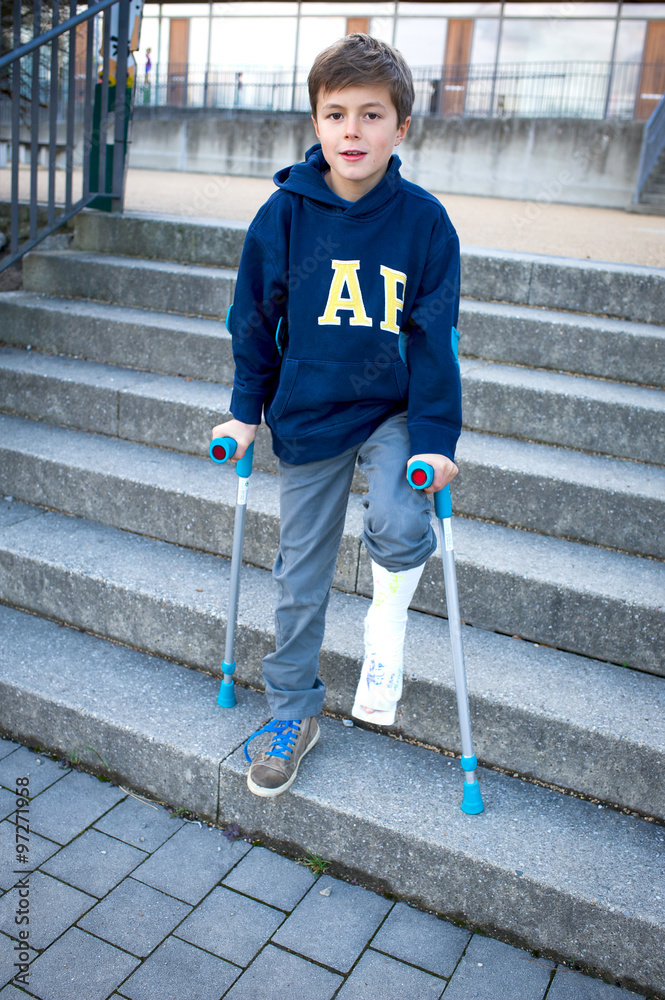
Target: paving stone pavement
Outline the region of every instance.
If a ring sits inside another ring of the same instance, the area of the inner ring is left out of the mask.
[[[27,996],[47,1000],[190,1000],[282,1000],[287,995],[303,1000],[482,1000],[627,1000],[638,995],[604,982],[323,873],[317,875],[298,862],[241,839],[232,840],[220,829],[170,816],[168,809],[11,742],[0,738],[0,1000],[16,1000]],[[29,800],[15,794],[28,787]],[[28,967],[22,976],[17,961]]]

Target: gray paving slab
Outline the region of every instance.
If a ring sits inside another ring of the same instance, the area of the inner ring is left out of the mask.
[[[45,948],[78,920],[80,916],[96,903],[96,899],[39,871],[33,871],[29,876],[26,886],[29,890],[29,911],[30,946],[40,950]],[[17,937],[17,926],[14,920],[19,897],[17,889],[11,889],[0,900],[0,929],[10,936]]]
[[[16,798],[15,794],[4,788],[0,788],[0,821],[12,816],[16,808]]]
[[[343,981],[342,977],[330,971],[269,944],[258,956],[225,996],[224,1000],[274,1000],[284,1000],[285,996],[297,996],[298,1000],[330,1000]]]
[[[21,876],[14,872],[17,867],[15,850],[16,836],[16,829],[14,824],[9,820],[0,823],[0,889],[9,890]],[[29,837],[29,850],[28,854],[29,862],[26,866],[29,870],[36,868],[58,851],[60,845],[50,840],[41,837],[31,830]]]
[[[175,935],[237,965],[246,967],[265,944],[285,918],[285,914],[264,904],[222,887],[217,887],[207,896],[177,930]]]
[[[182,827],[186,821],[174,816],[163,806],[159,804],[140,801],[133,795],[129,795],[95,823],[95,828],[139,849],[152,853]]]
[[[632,997],[638,998],[638,994],[587,976],[560,965],[557,970],[547,995],[547,1000],[628,1000]]]
[[[8,754],[12,753],[20,747],[20,744],[14,742],[8,739],[0,738],[0,759],[4,758]]]
[[[452,975],[471,936],[471,932],[403,903],[397,903],[371,942],[373,948],[440,976],[448,978]]]
[[[187,904],[140,882],[129,876],[79,922],[79,926],[137,956],[146,957],[191,911],[191,907]]]
[[[276,943],[341,972],[348,972],[374,934],[379,925],[391,908],[392,903],[358,886],[357,887],[324,875],[313,887],[272,938]],[[327,897],[320,894],[329,887],[331,891]]]
[[[41,1000],[95,1000],[105,1000],[117,985],[122,983],[137,965],[139,960],[110,944],[82,931],[76,927],[72,927],[34,961],[30,968],[30,992]]]
[[[542,1000],[549,984],[554,964],[545,959],[533,957],[530,953],[484,936],[474,935],[468,946],[464,956],[446,988],[446,1000],[467,1000],[471,997],[476,997],[480,1000],[504,1000],[508,997],[518,997],[522,1000]]]
[[[16,945],[17,941],[0,932],[0,987],[4,986],[12,980],[20,970],[16,967],[17,957]],[[29,949],[30,953],[30,962],[34,961],[39,953],[33,949]],[[25,996],[22,992],[20,996]]]
[[[18,777],[29,777],[29,797],[32,798],[38,795],[48,787],[64,777],[65,772],[58,763],[46,756],[34,752],[25,747],[21,747],[14,753],[0,760],[0,784],[9,790],[17,787],[15,782]]]
[[[663,830],[654,824],[484,768],[478,769],[486,811],[473,818],[460,811],[461,777],[458,767],[448,767],[425,749],[322,718],[322,740],[307,760],[291,793],[269,804],[246,792],[246,766],[240,750],[225,761],[220,770],[222,796],[233,805],[233,821],[282,841],[303,844],[323,857],[351,867],[362,856],[363,869],[404,898],[417,899],[423,907],[488,928],[511,928],[534,948],[555,950],[564,955],[579,954],[582,934],[585,962],[612,973],[648,982],[654,989],[663,987],[663,901],[655,887],[662,884]],[[316,886],[276,934],[276,943],[315,892]],[[367,776],[381,774],[380,794]],[[340,761],[344,761],[344,782],[339,781]]]
[[[126,793],[119,788],[100,781],[95,777],[89,774],[71,771],[60,780],[39,795],[31,802],[30,811],[31,829],[61,844],[67,843],[112,807],[114,803],[125,797]]]
[[[221,830],[188,822],[134,872],[134,877],[151,886],[192,904],[198,903],[250,849],[250,845],[241,840],[231,843],[222,834]]]
[[[0,990],[0,1000],[25,1000],[26,994],[9,983],[4,989]]]
[[[232,984],[242,970],[175,937],[169,937],[120,988],[121,994],[131,1000],[194,1000],[218,1000]]]
[[[379,997],[383,1000],[438,1000],[446,985],[445,980],[370,949],[365,952],[337,995],[337,1000],[368,1000]]]
[[[73,886],[97,897],[104,896],[147,857],[147,852],[139,850],[114,838],[92,829],[86,829],[82,835],[71,842],[41,866],[42,870]]]
[[[316,881],[316,878],[310,870],[294,861],[256,845],[225,878],[223,884],[244,894],[286,911],[292,910]]]

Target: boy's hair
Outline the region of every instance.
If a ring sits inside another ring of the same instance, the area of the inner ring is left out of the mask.
[[[325,94],[353,85],[387,85],[398,116],[398,125],[403,124],[411,112],[415,97],[411,71],[401,53],[386,43],[363,33],[352,33],[339,40],[320,53],[315,60],[308,77],[309,96],[313,114],[316,119],[317,101],[321,93]]]

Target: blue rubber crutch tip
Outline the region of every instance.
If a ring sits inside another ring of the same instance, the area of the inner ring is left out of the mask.
[[[434,470],[430,464],[417,460],[410,463],[407,470],[407,480],[414,489],[424,489],[432,484],[434,477]]]
[[[223,463],[234,456],[237,446],[237,442],[228,436],[223,438],[216,438],[211,441],[209,448],[209,455],[212,460],[219,464]]]
[[[218,706],[225,708],[231,708],[236,705],[236,701],[233,681],[228,683],[221,681],[220,688],[217,700]]]
[[[460,807],[463,812],[470,815],[476,815],[480,813],[484,810],[484,806],[478,781],[477,779],[472,783],[464,782],[463,800]]]

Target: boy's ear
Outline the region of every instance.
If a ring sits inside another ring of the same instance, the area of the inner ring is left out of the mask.
[[[311,117],[314,127],[317,138],[321,139],[320,138],[320,135],[316,118],[314,114],[312,114]]]
[[[409,115],[405,120],[403,124],[400,125],[397,132],[395,141],[394,145],[398,145],[405,137],[411,122],[411,118]]]

